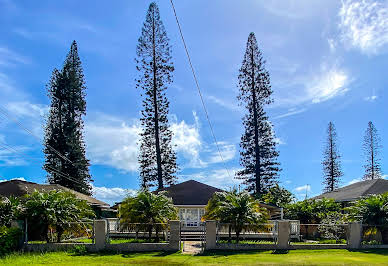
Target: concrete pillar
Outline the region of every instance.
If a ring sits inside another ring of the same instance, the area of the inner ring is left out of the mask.
[[[360,248],[362,239],[362,223],[358,222],[351,222],[353,223],[349,223],[348,234],[348,248],[352,249],[356,249]]]
[[[95,247],[97,251],[105,249],[107,242],[106,244],[107,234],[107,224],[106,220],[96,220],[94,221],[95,239]]]
[[[216,238],[217,222],[215,221],[206,221],[205,225],[206,227],[206,250],[213,249],[216,247]]]
[[[170,221],[170,235],[169,244],[170,248],[174,249],[175,250],[180,250],[180,221],[176,220],[172,220],[174,221]]]
[[[287,249],[289,248],[290,230],[290,223],[289,221],[281,220],[282,221],[278,221],[278,235],[277,248],[280,249]]]

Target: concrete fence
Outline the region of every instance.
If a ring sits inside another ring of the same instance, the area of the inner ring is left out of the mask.
[[[299,243],[294,245],[290,242],[291,235],[290,228],[290,221],[284,220],[279,220],[277,229],[276,240],[273,244],[245,244],[217,243],[217,221],[206,221],[206,233],[205,250],[280,250],[303,249],[352,249],[375,248],[387,248],[387,245],[375,246],[369,246],[361,245],[363,228],[361,223],[350,223],[347,233],[347,244],[303,244]],[[24,244],[24,250],[29,251],[46,251],[67,250],[77,246],[84,245],[89,251],[96,252],[106,250],[121,252],[140,251],[178,251],[181,247],[181,241],[180,236],[181,234],[180,221],[170,221],[170,234],[168,243],[128,243],[112,244],[107,241],[108,237],[108,225],[106,220],[96,220],[94,224],[95,238],[94,244],[78,243],[68,243]],[[11,223],[14,227],[21,226],[17,223]]]
[[[290,242],[291,237],[290,232],[290,221],[284,220],[278,220],[278,228],[276,240],[273,244],[247,244],[217,243],[217,221],[206,221],[206,249],[209,250],[269,250],[314,249],[350,249],[371,248],[366,246],[361,246],[362,234],[362,227],[361,223],[350,223],[347,238],[347,244],[302,244],[292,245]]]
[[[29,251],[51,251],[68,250],[73,248],[76,246],[85,246],[87,250],[92,252],[96,252],[104,250],[122,252],[129,252],[133,251],[137,252],[144,251],[176,251],[180,250],[180,221],[170,221],[170,237],[168,243],[129,243],[111,244],[107,241],[108,237],[107,222],[106,220],[95,220],[94,225],[95,235],[95,239],[94,244],[82,243],[52,243],[36,244],[24,243],[24,250]],[[18,224],[14,223],[14,227]]]

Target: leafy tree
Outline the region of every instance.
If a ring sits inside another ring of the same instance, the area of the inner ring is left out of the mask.
[[[136,60],[139,73],[139,77],[136,81],[136,87],[142,89],[144,93],[143,107],[141,121],[143,131],[141,135],[139,160],[140,166],[141,187],[145,188],[156,186],[160,189],[166,184],[173,184],[176,180],[175,174],[177,171],[176,154],[171,143],[172,133],[169,127],[168,117],[169,109],[169,102],[166,95],[167,85],[172,82],[172,73],[174,69],[171,56],[171,47],[163,24],[161,20],[158,7],[155,3],[151,3],[149,7],[136,50],[137,56]]]
[[[48,179],[49,183],[55,183],[85,194],[91,195],[91,176],[89,172],[90,163],[85,154],[85,145],[83,137],[83,116],[86,115],[85,86],[84,76],[81,61],[78,55],[77,45],[74,40],[61,70],[54,69],[51,80],[48,86],[48,95],[51,101],[50,110],[45,130],[44,146],[45,160],[44,168],[48,174]]]
[[[365,171],[364,180],[372,179],[381,178],[381,173],[380,158],[379,158],[381,146],[380,142],[381,142],[380,138],[375,127],[371,121],[368,123],[368,127],[365,133],[363,146],[364,152],[366,158]]]
[[[383,238],[383,242],[388,245],[388,193],[383,194],[373,195],[366,198],[355,201],[352,206],[346,208],[349,214],[349,219],[352,221],[360,221],[364,224],[374,226],[376,226],[376,229],[381,231]]]
[[[294,195],[289,191],[287,189],[280,187],[277,183],[276,185],[270,188],[266,194],[263,194],[260,200],[267,204],[271,204],[280,207],[284,207],[292,203],[295,199]]]
[[[337,135],[336,130],[333,123],[329,122],[327,133],[328,135],[326,145],[324,151],[324,158],[322,162],[324,179],[323,183],[324,187],[324,192],[329,192],[337,189],[340,181],[340,179],[343,175],[341,168],[341,164],[340,159],[341,157],[338,151],[337,142]]]
[[[249,224],[253,226],[260,227],[263,223],[267,222],[268,216],[268,211],[264,208],[260,207],[259,201],[254,199],[248,192],[237,192],[237,190],[233,190],[229,192],[216,192],[209,201],[205,209],[204,219],[213,219],[218,220],[223,223],[229,223],[229,243],[231,240],[231,228],[235,229],[237,244],[239,241],[239,237],[246,224]]]
[[[77,199],[73,193],[67,191],[53,190],[48,192],[40,192],[36,191],[26,195],[25,208],[26,216],[30,224],[38,225],[42,228],[44,228],[44,237],[48,243],[50,241],[49,234],[49,228],[55,228],[57,235],[57,242],[60,242],[63,233],[70,228],[72,222],[80,222],[83,218],[94,217],[94,213],[85,200]]]
[[[265,62],[259,49],[257,43],[254,33],[251,33],[248,38],[247,46],[242,65],[239,71],[239,77],[238,75],[240,93],[238,99],[248,112],[243,119],[243,123],[245,130],[241,138],[240,146],[241,150],[240,155],[240,162],[243,168],[241,171],[237,172],[237,178],[243,180],[247,186],[248,191],[252,193],[258,198],[277,182],[276,180],[280,171],[279,164],[277,160],[279,154],[277,150],[273,128],[264,109],[265,105],[269,104],[273,101],[271,97],[272,92],[269,74],[264,67]]]
[[[154,224],[158,224],[167,225],[168,221],[173,219],[177,219],[177,210],[173,203],[171,198],[167,197],[167,192],[163,191],[158,193],[152,193],[146,189],[141,191],[134,197],[130,196],[125,199],[120,205],[119,212],[119,216],[123,224],[142,223],[147,224],[149,236],[149,240],[151,240],[153,227],[155,227],[157,240],[158,242],[158,233],[159,227]]]
[[[22,212],[22,207],[21,203],[19,199],[14,197],[6,198],[7,197],[3,198],[0,198],[0,226],[9,226],[11,225],[11,221],[19,218]]]
[[[344,220],[344,216],[342,213],[338,212],[331,212],[326,215],[326,217],[321,220],[321,224],[318,226],[318,230],[321,234],[322,237],[326,239],[334,239],[337,243],[341,243],[341,237],[343,237],[345,233],[345,227],[343,226],[345,222]]]
[[[324,199],[310,199],[298,202],[291,204],[286,207],[285,218],[288,219],[299,220],[303,224],[316,224],[320,223],[322,219],[323,219],[330,213],[337,212],[341,212],[341,204],[337,203],[332,199],[322,198]]]

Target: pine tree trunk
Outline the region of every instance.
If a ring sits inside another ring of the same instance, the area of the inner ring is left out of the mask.
[[[161,161],[160,141],[159,136],[159,119],[158,115],[157,94],[157,78],[156,73],[157,69],[156,62],[155,31],[155,17],[153,13],[153,68],[153,95],[154,109],[155,115],[154,113],[155,133],[155,139],[157,166],[157,173],[158,189],[162,189],[164,187],[163,184],[162,168]]]
[[[254,122],[254,131],[255,137],[254,135],[255,149],[255,179],[256,197],[259,198],[261,191],[261,185],[260,160],[260,156],[259,152],[260,150],[259,146],[259,142],[257,118],[257,113],[256,102],[257,102],[255,90],[255,77],[253,52],[253,48],[251,48],[252,50],[251,60],[252,68],[252,94],[253,100]]]

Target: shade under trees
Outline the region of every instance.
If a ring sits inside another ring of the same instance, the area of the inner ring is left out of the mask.
[[[234,229],[236,234],[236,241],[239,242],[240,233],[248,223],[252,227],[260,228],[262,224],[266,223],[269,217],[269,213],[267,209],[261,207],[259,201],[255,199],[246,191],[239,192],[235,189],[227,192],[216,192],[209,201],[205,209],[205,214],[202,218],[211,220],[213,219],[223,223],[229,223],[229,243],[231,240],[231,230]]]
[[[236,177],[243,180],[247,186],[247,190],[253,194],[258,198],[277,182],[280,169],[278,159],[279,154],[276,148],[276,143],[273,128],[264,109],[264,107],[273,101],[271,97],[272,92],[269,74],[265,67],[265,61],[258,46],[254,33],[251,33],[248,38],[245,55],[240,69],[238,78],[239,82],[238,85],[240,92],[238,99],[241,105],[246,108],[247,113],[243,118],[244,132],[241,138],[240,147],[240,163],[243,169],[237,172]]]
[[[141,186],[144,188],[155,186],[159,189],[163,188],[165,184],[173,184],[176,180],[177,165],[176,160],[176,154],[171,143],[172,137],[172,132],[169,128],[168,114],[169,112],[169,103],[166,93],[167,86],[172,82],[172,73],[174,70],[171,54],[171,47],[163,24],[161,20],[158,7],[155,3],[151,3],[149,7],[138,43],[136,51],[137,56],[136,60],[139,73],[139,77],[136,81],[136,87],[142,90],[144,98],[142,103],[143,107],[141,121],[143,129],[141,134],[139,159],[140,168]]]
[[[381,147],[382,147],[380,138],[378,134],[377,130],[372,122],[370,121],[367,128],[365,132],[363,147],[366,162],[364,166],[365,170],[364,179],[366,180],[370,180],[378,178],[381,178],[380,152]]]
[[[48,174],[48,182],[62,185],[66,187],[91,196],[91,187],[90,183],[92,180],[89,171],[90,161],[86,158],[85,149],[85,144],[83,136],[83,126],[84,128],[83,116],[86,115],[86,103],[85,99],[86,93],[86,89],[81,61],[78,54],[77,44],[74,40],[61,70],[55,69],[52,74],[51,80],[47,87],[48,89],[48,95],[51,101],[49,114],[45,128],[44,145],[45,162],[44,167]]]
[[[151,240],[153,228],[155,228],[157,241],[161,229],[160,225],[167,226],[168,220],[177,219],[177,209],[174,205],[172,199],[167,196],[167,192],[163,191],[158,193],[153,193],[148,190],[142,190],[135,196],[128,196],[120,205],[119,212],[119,216],[123,225],[136,224],[145,224],[147,230],[149,234],[149,240]]]
[[[340,179],[343,175],[341,168],[341,156],[338,150],[337,135],[335,127],[333,123],[329,121],[327,132],[327,138],[324,150],[324,158],[322,162],[323,170],[323,180],[322,184],[324,185],[324,192],[329,192],[334,190],[339,187]]]

